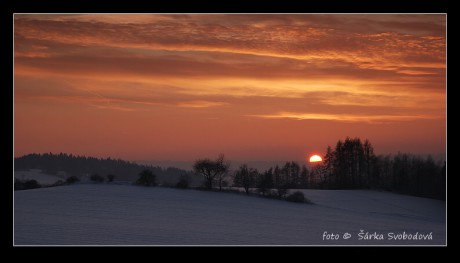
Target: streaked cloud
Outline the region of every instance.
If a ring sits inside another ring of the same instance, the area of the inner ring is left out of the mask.
[[[229,103],[219,102],[207,101],[199,100],[195,100],[193,101],[186,101],[177,103],[177,106],[183,107],[198,108],[204,108],[220,106],[226,105]]]
[[[101,125],[97,118],[115,121],[111,125],[127,134],[135,134],[141,131],[163,138],[177,132],[179,137],[193,141],[195,136],[205,141],[211,137],[216,145],[227,140],[202,129],[212,120],[222,136],[227,135],[230,148],[236,147],[245,141],[255,148],[281,140],[281,134],[289,139],[286,147],[297,147],[296,131],[315,133],[316,126],[306,131],[309,121],[323,121],[334,127],[334,132],[329,132],[327,126],[321,126],[318,136],[340,137],[343,127],[350,125],[361,125],[379,136],[385,136],[379,127],[398,127],[415,123],[420,126],[409,129],[420,137],[445,138],[446,86],[446,15],[440,14],[242,14],[15,14],[14,19],[14,36],[15,118],[19,134],[16,138],[26,141],[25,136],[36,120],[46,120],[50,127],[61,127],[57,120],[67,120],[63,112],[71,112],[73,117],[85,123]],[[287,121],[298,128],[292,130],[281,128]],[[85,133],[80,130],[72,134],[71,138],[76,138]],[[121,127],[120,115],[129,125]],[[188,150],[195,155],[193,145],[191,141]],[[272,145],[270,149],[280,149],[279,145]],[[178,143],[176,139],[171,139],[170,144]],[[50,113],[53,107],[60,110]],[[254,127],[246,128],[253,121]]]
[[[443,68],[445,55],[445,36],[419,34],[425,31],[423,27],[437,25],[438,33],[442,33],[445,18],[439,15],[427,16],[418,16],[419,20],[415,23],[419,28],[418,34],[409,34],[404,31],[389,31],[388,22],[377,18],[386,16],[374,15],[374,20],[369,16],[346,16],[339,19],[332,15],[319,17],[322,23],[328,20],[327,24],[319,24],[317,15],[289,16],[285,23],[281,17],[234,15],[191,15],[181,18],[171,19],[172,16],[151,16],[152,23],[116,23],[102,15],[100,20],[88,19],[84,16],[68,17],[64,20],[34,19],[34,16],[27,16],[28,19],[15,18],[15,37],[39,40],[83,47],[97,46],[154,50],[220,52],[258,55],[303,60],[312,60],[341,61],[353,64],[360,68],[391,70],[399,66],[417,66]],[[351,27],[340,25],[343,19],[354,25],[359,22],[366,22],[374,27],[373,33],[357,31]]]
[[[254,117],[268,119],[284,119],[307,120],[323,120],[328,121],[351,122],[378,123],[379,124],[389,123],[401,121],[409,121],[421,119],[431,119],[435,118],[434,116],[422,115],[396,115],[362,114],[358,115],[342,114],[329,114],[307,113],[282,112],[271,115],[249,115],[249,117]]]

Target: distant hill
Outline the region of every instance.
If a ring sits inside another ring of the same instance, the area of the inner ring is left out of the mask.
[[[76,176],[80,178],[86,178],[96,173],[104,177],[109,174],[114,174],[115,180],[128,181],[133,181],[137,180],[139,174],[142,170],[147,169],[151,170],[157,177],[157,182],[161,184],[175,184],[181,175],[186,174],[191,176],[193,184],[201,184],[201,178],[192,174],[188,171],[173,167],[163,168],[158,166],[144,165],[138,164],[134,162],[126,161],[120,159],[88,157],[63,153],[56,154],[50,153],[46,153],[40,154],[34,153],[15,158],[14,163],[14,169],[17,171],[26,171],[35,169],[47,174],[54,175]]]

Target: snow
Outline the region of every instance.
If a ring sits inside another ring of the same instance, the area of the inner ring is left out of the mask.
[[[21,245],[338,245],[446,245],[446,203],[442,201],[383,192],[356,190],[302,190],[315,205],[295,203],[240,194],[211,192],[154,187],[143,187],[131,185],[82,183],[66,186],[19,191],[14,191],[14,245]],[[388,240],[388,233],[403,234],[427,235],[431,233],[432,240]],[[360,230],[369,235],[375,232],[384,236],[384,240],[358,239]],[[339,234],[339,240],[322,240],[325,231],[329,234]],[[352,236],[348,239],[342,239],[346,232]]]

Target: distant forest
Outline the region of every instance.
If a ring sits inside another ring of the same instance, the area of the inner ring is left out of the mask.
[[[274,189],[278,195],[285,195],[288,189],[370,189],[390,191],[399,193],[444,200],[446,196],[446,162],[435,162],[431,155],[425,158],[407,153],[399,153],[395,155],[375,155],[372,144],[368,140],[362,141],[358,138],[347,138],[343,141],[339,140],[334,148],[328,147],[322,162],[314,163],[309,167],[301,166],[296,162],[287,162],[283,165],[273,167],[262,173],[256,169],[243,165],[234,173],[233,182],[235,186],[244,187],[247,191],[251,188],[257,188],[263,195],[268,190]]]
[[[191,172],[172,167],[165,168],[138,164],[133,162],[126,161],[119,159],[105,158],[107,159],[100,158],[81,156],[63,153],[56,154],[50,153],[38,154],[34,153],[15,158],[14,162],[15,170],[41,169],[43,173],[55,175],[59,172],[65,172],[66,176],[87,177],[96,174],[101,176],[112,175],[118,180],[135,181],[138,177],[139,173],[146,169],[151,171],[156,175],[158,180],[162,183],[175,183],[181,175],[188,174]]]

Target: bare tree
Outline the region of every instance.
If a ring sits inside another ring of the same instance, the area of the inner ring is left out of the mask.
[[[216,162],[217,170],[219,171],[217,175],[217,177],[219,184],[219,189],[221,192],[222,188],[222,185],[223,181],[228,174],[230,166],[230,162],[224,160],[225,157],[224,154],[219,154],[219,155],[215,162]]]
[[[224,155],[221,153],[215,161],[208,159],[200,159],[196,161],[193,167],[195,173],[203,175],[205,179],[207,189],[212,189],[214,180],[219,180],[219,189],[221,190],[223,180],[229,170],[230,163],[224,161]]]

